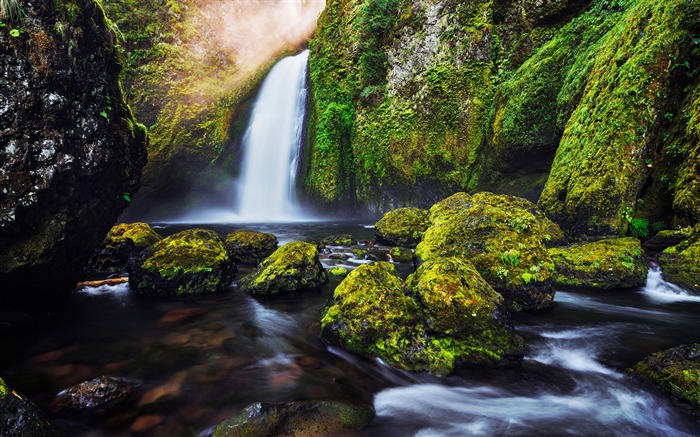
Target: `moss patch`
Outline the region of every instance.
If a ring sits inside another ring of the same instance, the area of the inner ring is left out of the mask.
[[[457,258],[446,258],[427,262],[404,282],[397,276],[393,265],[384,261],[358,267],[337,287],[332,298],[321,319],[322,337],[327,342],[340,345],[360,354],[379,357],[393,366],[413,371],[427,371],[442,375],[451,373],[456,364],[500,366],[517,363],[522,359],[524,345],[521,338],[514,334],[502,297],[491,288],[468,262]]]
[[[230,258],[237,264],[256,264],[270,255],[276,250],[278,243],[277,238],[272,234],[248,230],[237,230],[227,235],[225,242],[225,248]]]
[[[576,244],[566,247],[549,249],[549,253],[555,265],[555,271],[552,276],[552,280],[555,284],[578,287],[606,289],[615,288],[630,288],[643,286],[646,280],[648,269],[639,240],[632,238],[614,238],[583,244]]]
[[[434,205],[430,211],[431,225],[424,234],[423,240],[416,248],[416,255],[424,261],[452,256],[460,256],[472,262],[483,278],[509,301],[513,309],[538,309],[551,305],[554,294],[549,280],[555,267],[547,251],[547,243],[561,238],[561,231],[539,211],[535,205],[525,199],[489,193],[480,193],[470,196],[463,193],[458,193]]]
[[[318,251],[315,245],[305,242],[291,242],[279,248],[261,263],[255,272],[243,278],[239,282],[240,289],[252,294],[274,294],[282,292],[291,292],[306,289],[316,288],[328,282],[328,276],[320,262]]]
[[[691,405],[696,414],[700,414],[700,344],[683,345],[653,354],[638,363],[628,371],[643,380],[652,384],[673,396]]]
[[[397,208],[386,213],[375,225],[375,233],[378,242],[391,245],[401,246],[409,248],[415,247],[420,241],[425,231],[429,226],[428,211],[417,208]]]
[[[200,229],[193,229],[180,232],[158,242],[144,252],[139,259],[133,260],[129,264],[130,286],[137,293],[150,295],[171,294],[182,295],[208,293],[219,291],[229,286],[236,268],[229,258],[220,237],[212,231]]]
[[[675,246],[670,247],[664,250],[657,256],[663,272],[664,278],[678,285],[691,292],[700,294],[700,225],[696,225],[691,232],[688,239]]]

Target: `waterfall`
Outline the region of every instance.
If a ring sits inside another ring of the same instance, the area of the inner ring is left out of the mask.
[[[243,159],[241,176],[238,183],[236,211],[240,221],[273,221],[296,220],[302,218],[295,202],[294,189],[300,151],[306,100],[306,69],[309,51],[305,51],[296,56],[285,58],[275,65],[264,80],[254,105],[250,121],[243,139]]]

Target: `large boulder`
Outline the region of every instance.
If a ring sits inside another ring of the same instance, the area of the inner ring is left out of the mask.
[[[467,261],[457,258],[428,261],[404,282],[398,277],[392,264],[385,262],[362,265],[352,271],[336,289],[321,319],[322,339],[327,343],[338,345],[368,357],[379,357],[392,366],[412,371],[426,371],[441,375],[451,374],[456,364],[499,366],[518,363],[522,358],[525,347],[522,339],[514,334],[508,313],[501,296],[490,287]]]
[[[243,229],[228,234],[225,241],[226,250],[231,260],[237,264],[256,264],[270,255],[276,250],[278,243],[277,237],[272,234]]]
[[[91,273],[99,273],[112,274],[125,271],[128,265],[129,259],[137,255],[146,248],[163,239],[149,224],[138,222],[136,223],[124,223],[118,224],[112,227],[105,238],[102,243],[89,262],[88,269]]]
[[[119,83],[120,66],[115,46],[116,38],[97,0],[67,0],[59,2],[16,2],[22,13],[8,16],[6,8],[0,9],[0,20],[6,25],[0,29],[0,148],[0,276],[4,291],[21,290],[23,296],[67,294],[75,284],[83,267],[138,188],[142,169],[146,161],[147,130],[137,123],[125,102]]]
[[[665,279],[678,285],[691,292],[700,293],[700,225],[696,225],[689,234],[687,239],[676,245],[663,250],[657,257],[662,269],[663,275]]]
[[[255,272],[241,279],[238,283],[240,289],[252,294],[276,294],[282,292],[290,292],[308,288],[316,288],[328,282],[328,276],[319,260],[319,254],[315,245],[305,242],[291,242],[279,248],[261,263]]]
[[[695,344],[683,345],[653,354],[633,366],[627,371],[646,382],[650,383],[671,395],[691,405],[696,414],[700,414],[700,342]]]
[[[648,268],[639,239],[628,237],[606,239],[588,243],[575,244],[565,247],[548,249],[555,266],[555,270],[552,276],[553,283],[560,285],[601,289],[641,287],[645,284]]]
[[[443,257],[460,256],[472,262],[481,276],[505,298],[513,310],[536,310],[550,306],[555,295],[550,280],[554,267],[546,246],[563,240],[563,234],[533,203],[521,198],[484,192],[472,195],[458,193],[432,206],[430,210],[430,226],[426,231],[421,242],[416,248],[416,255],[424,261]]]
[[[297,436],[317,436],[344,435],[353,431],[358,431],[367,426],[374,417],[375,413],[371,406],[362,404],[353,404],[336,401],[297,401],[284,404],[268,404],[254,403],[243,409],[238,415],[219,424],[214,431],[213,437],[232,437],[236,436],[259,437],[274,435]]]
[[[428,218],[428,211],[417,208],[397,208],[386,213],[375,225],[375,232],[377,241],[383,244],[413,248],[421,241],[423,234],[430,224]]]
[[[162,240],[142,252],[140,256],[129,262],[129,286],[135,293],[147,295],[185,295],[211,293],[224,290],[231,284],[235,270],[235,265],[229,258],[220,237],[212,231],[200,229],[193,229],[180,232]]]
[[[42,413],[36,406],[6,385],[6,383],[0,378],[0,435],[11,437],[36,436],[48,437],[61,435],[50,425]]]

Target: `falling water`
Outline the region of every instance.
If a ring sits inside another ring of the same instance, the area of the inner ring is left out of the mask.
[[[237,213],[241,221],[274,221],[295,220],[302,217],[295,203],[294,188],[295,177],[297,173],[299,150],[301,142],[306,100],[306,69],[309,51],[305,51],[296,56],[285,58],[274,66],[264,81],[255,102],[252,115],[243,142],[243,151],[244,157],[241,176],[238,184]]]

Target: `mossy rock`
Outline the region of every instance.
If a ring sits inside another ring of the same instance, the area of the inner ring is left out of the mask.
[[[686,226],[685,228],[672,230],[661,230],[648,240],[644,242],[644,248],[654,253],[660,252],[670,247],[678,245],[690,237],[692,228]]]
[[[549,253],[555,265],[555,271],[552,276],[553,284],[598,289],[625,288],[641,287],[645,284],[648,268],[640,242],[637,238],[626,237],[606,239],[588,243],[576,244],[566,247],[549,249]]]
[[[137,258],[129,262],[129,283],[132,290],[138,294],[151,295],[186,295],[210,293],[224,290],[230,286],[235,272],[235,265],[229,258],[220,237],[212,231],[200,229],[193,229],[180,232],[158,242],[146,250]]]
[[[515,364],[521,362],[524,352],[524,341],[514,331],[509,312],[502,297],[484,280],[471,263],[458,257],[433,259],[421,265],[416,272],[406,279],[406,292],[422,304],[423,319],[428,335],[436,338],[441,347],[454,357],[456,364],[499,366]]]
[[[700,343],[683,345],[653,354],[633,366],[628,372],[644,381],[652,384],[673,396],[691,405],[696,414],[700,414]]]
[[[377,241],[383,244],[413,248],[420,242],[423,234],[429,225],[428,215],[428,211],[417,208],[399,208],[387,212],[375,225],[375,232]]]
[[[40,410],[32,403],[6,385],[5,381],[0,378],[0,435],[7,436],[40,436],[51,437],[60,435],[51,425]]]
[[[330,246],[348,246],[352,245],[356,241],[351,234],[336,234],[323,238],[320,243],[321,247]]]
[[[272,234],[242,229],[244,230],[237,230],[227,235],[225,242],[226,251],[230,259],[237,264],[256,264],[269,256],[276,250],[278,243],[276,236]]]
[[[412,250],[404,247],[394,247],[388,252],[393,261],[401,263],[409,263],[413,262],[414,256]]]
[[[455,364],[501,365],[515,363],[522,359],[523,343],[521,338],[513,334],[507,312],[501,305],[502,299],[465,260],[453,259],[430,262],[409,278],[406,285],[396,274],[394,266],[386,261],[362,265],[352,271],[336,289],[321,319],[322,339],[327,343],[338,345],[365,356],[380,358],[392,366],[411,371],[426,371],[445,376],[453,371]],[[443,275],[441,279],[434,278]]]
[[[219,424],[214,431],[213,437],[232,437],[236,436],[259,437],[274,435],[297,436],[316,436],[337,435],[360,430],[368,425],[373,420],[375,413],[371,406],[363,404],[354,404],[336,401],[296,401],[283,404],[268,404],[254,403],[243,409],[238,415]]]
[[[348,274],[348,270],[345,268],[340,266],[336,266],[334,267],[329,269],[328,272],[329,275],[338,276],[345,276]]]
[[[700,239],[688,239],[677,245],[667,248],[657,256],[659,262],[661,266],[664,278],[670,282],[672,282],[693,293],[700,294]]]
[[[86,270],[91,273],[103,274],[113,274],[123,272],[127,269],[129,259],[136,256],[143,250],[164,238],[157,233],[147,223],[137,222],[135,223],[123,223],[113,226],[89,262]]]
[[[551,306],[554,296],[550,280],[554,267],[546,245],[563,240],[563,234],[533,203],[518,197],[482,192],[470,196],[464,193],[458,193],[434,205],[430,210],[430,226],[426,231],[421,242],[416,248],[416,254],[422,261],[453,256],[459,256],[469,260],[485,280],[504,297],[512,310],[536,310]]]
[[[261,263],[255,272],[241,279],[238,284],[241,290],[253,294],[276,294],[282,292],[291,292],[306,289],[317,288],[328,282],[328,275],[319,260],[319,254],[315,245],[305,242],[291,242],[279,248]]]

